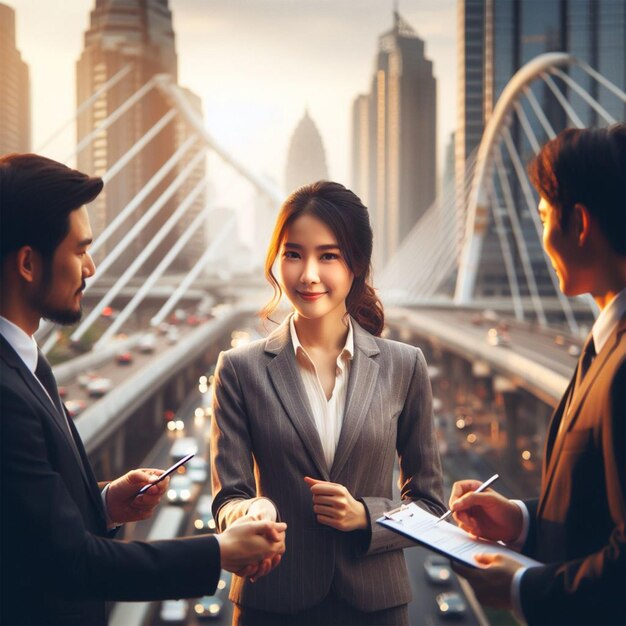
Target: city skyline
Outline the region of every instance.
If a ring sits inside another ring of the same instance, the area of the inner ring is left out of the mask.
[[[254,3],[216,0],[209,5],[193,0],[173,0],[169,4],[173,14],[179,67],[179,83],[202,97],[208,128],[215,138],[253,170],[282,184],[290,135],[307,108],[316,121],[326,148],[330,177],[350,185],[351,102],[357,94],[367,90],[379,35],[391,27],[393,4],[370,0],[346,0],[336,4],[304,1],[296,5],[284,0],[259,0]],[[42,142],[75,113],[75,64],[79,56],[94,0],[65,1],[61,10],[29,0],[5,0],[16,12],[18,45],[32,72],[33,110],[33,149],[38,150]],[[438,134],[439,164],[454,124],[455,46],[454,0],[403,0],[398,9],[426,42],[427,53],[433,61],[439,89]],[[71,150],[72,130],[43,150],[54,158],[63,159]],[[304,25],[314,36],[301,37]]]

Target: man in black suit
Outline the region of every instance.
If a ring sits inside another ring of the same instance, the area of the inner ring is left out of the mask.
[[[477,481],[465,480],[454,484],[449,504],[459,525],[475,535],[512,544],[545,565],[526,569],[513,559],[484,555],[479,559],[482,569],[464,572],[481,601],[487,604],[510,609],[530,624],[626,624],[625,496],[626,463],[626,127],[622,124],[603,129],[568,129],[544,146],[530,168],[531,178],[540,195],[539,212],[543,226],[543,246],[558,276],[562,292],[569,296],[590,293],[601,311],[588,337],[574,375],[552,419],[546,441],[540,498],[531,502],[510,501],[490,489],[476,495]]]
[[[0,367],[0,548],[1,596],[0,619],[2,624],[106,624],[105,600],[152,600],[199,596],[214,592],[221,567],[245,575],[261,575],[277,564],[284,549],[285,524],[247,520],[220,535],[146,543],[113,540],[115,525],[149,517],[167,487],[167,479],[137,497],[137,490],[152,481],[161,470],[136,470],[108,483],[97,484],[77,431],[63,407],[49,366],[32,337],[43,317],[62,324],[77,322],[81,315],[81,301],[86,279],[96,270],[88,251],[92,234],[85,204],[93,200],[102,189],[103,182],[38,155],[10,155],[0,158]]]

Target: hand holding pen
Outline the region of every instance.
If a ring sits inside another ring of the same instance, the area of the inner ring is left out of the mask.
[[[473,536],[508,543],[515,541],[519,536],[522,530],[523,518],[520,507],[513,501],[488,488],[499,477],[496,475],[483,483],[476,480],[463,480],[454,483],[449,502],[450,513],[461,528]]]

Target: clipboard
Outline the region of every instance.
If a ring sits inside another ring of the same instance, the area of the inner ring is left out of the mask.
[[[535,567],[543,564],[537,561],[508,548],[501,543],[473,538],[463,530],[448,522],[443,522],[436,524],[438,517],[423,509],[412,502],[387,513],[376,521],[381,525],[408,538],[425,547],[465,566],[476,568],[481,568],[474,560],[473,555],[479,553],[493,553],[505,555],[516,560],[526,567]]]

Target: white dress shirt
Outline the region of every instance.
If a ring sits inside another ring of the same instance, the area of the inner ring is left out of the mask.
[[[626,313],[626,289],[622,289],[600,313],[591,329],[596,355],[600,353],[605,346],[609,338],[621,319]],[[521,568],[516,571],[511,584],[511,593],[513,612],[517,618],[526,623],[522,610],[521,601],[521,580],[527,568]],[[528,536],[529,520],[529,513],[527,507],[522,501],[514,500],[521,510],[523,518],[523,526],[519,537],[509,547],[520,550]]]
[[[315,365],[298,339],[292,315],[289,323],[291,338],[299,370],[320,438],[325,458],[329,471],[331,469],[340,435],[343,421],[351,362],[354,352],[353,328],[348,316],[348,333],[345,344],[336,361],[335,382],[331,397],[327,399],[318,375]]]

